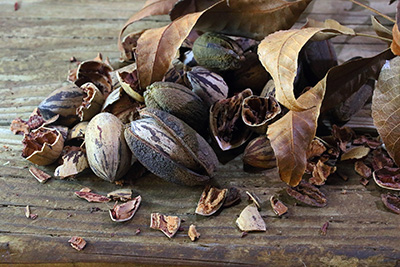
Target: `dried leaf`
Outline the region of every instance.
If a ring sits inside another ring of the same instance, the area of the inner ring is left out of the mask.
[[[231,0],[221,2],[211,8],[200,18],[196,28],[203,30],[217,32],[226,34],[246,37],[259,40],[271,33],[280,30],[285,30],[291,28],[312,0],[300,0],[292,2],[288,2],[281,0],[268,1],[252,0]]]
[[[353,159],[361,159],[365,157],[369,154],[370,150],[370,148],[362,146],[357,146],[348,150],[344,153],[343,153],[341,157],[341,161]]]
[[[141,88],[145,88],[155,81],[161,81],[168,70],[171,62],[176,55],[176,52],[190,32],[199,18],[204,13],[202,12],[192,13],[180,18],[161,28],[151,29],[144,32],[139,39],[137,45],[137,53],[136,57],[139,82]]]
[[[187,14],[192,13],[199,12],[205,10],[220,1],[218,0],[178,0],[180,1],[176,1],[176,3],[171,10],[169,14],[172,21],[178,18]]]
[[[393,40],[390,47],[392,52],[396,55],[400,55],[400,34],[398,26],[400,23],[400,1],[397,6],[396,13],[396,22],[392,29]]]
[[[371,18],[372,26],[374,30],[377,35],[386,38],[391,39],[393,38],[391,30],[387,28],[383,25],[381,23],[376,17],[371,15]]]
[[[400,57],[397,57],[387,62],[382,68],[374,93],[372,101],[372,116],[374,123],[381,138],[385,145],[387,151],[397,165],[400,165]]]
[[[236,221],[237,226],[238,226],[241,231],[249,232],[250,231],[266,231],[266,227],[265,223],[260,214],[256,205],[254,203],[249,205],[241,212],[241,213]]]
[[[296,186],[301,180],[306,168],[307,160],[307,149],[315,136],[320,105],[324,94],[323,85],[324,80],[319,83],[312,89],[301,95],[297,101],[300,103],[313,103],[316,105],[310,109],[298,112],[291,110],[284,116],[273,124],[269,125],[267,133],[268,137],[271,141],[271,145],[274,151],[281,180],[292,186]]]
[[[75,191],[75,195],[88,201],[89,202],[93,202],[100,203],[109,202],[111,199],[101,195],[89,192],[81,191]]]
[[[112,210],[110,208],[109,213],[112,221],[119,222],[124,222],[129,220],[132,219],[140,205],[141,201],[141,197],[140,195],[135,198],[125,203],[117,205],[117,202],[114,206]]]
[[[326,39],[338,34],[350,34],[350,30],[335,22],[336,23],[324,24],[319,28],[309,28],[281,31],[275,33],[267,36],[260,44],[258,50],[259,58],[265,68],[271,75],[275,83],[276,97],[278,101],[291,110],[297,111],[301,111],[309,109],[316,105],[314,102],[296,100],[293,91],[293,85],[297,72],[297,65],[299,54],[304,45],[315,36],[320,33],[324,33],[324,37],[318,37],[319,40]]]
[[[165,15],[168,14],[174,5],[176,1],[177,0],[148,0],[140,11],[131,16],[121,29],[118,38],[118,47],[121,52],[124,52],[124,48],[121,41],[122,35],[128,26],[132,24],[137,21],[149,16],[161,15]]]
[[[83,250],[87,243],[83,238],[77,236],[73,236],[68,242],[70,243],[73,248],[79,251]]]

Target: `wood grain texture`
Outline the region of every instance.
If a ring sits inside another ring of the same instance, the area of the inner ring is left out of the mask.
[[[68,70],[76,66],[68,61],[73,55],[79,60],[94,58],[99,51],[114,61],[118,60],[117,34],[127,18],[144,4],[144,0],[128,1],[84,0],[36,0],[22,1],[20,10],[14,11],[13,1],[0,1],[0,229],[0,264],[40,263],[44,264],[67,263],[82,266],[117,262],[121,263],[210,266],[223,265],[320,266],[394,266],[400,263],[399,232],[400,223],[397,215],[386,210],[380,200],[381,190],[372,183],[365,187],[359,183],[360,177],[348,166],[340,167],[351,178],[346,182],[335,176],[322,189],[328,197],[328,206],[320,209],[296,205],[283,191],[285,187],[278,177],[276,169],[257,173],[247,173],[242,170],[241,155],[218,169],[214,182],[224,187],[235,186],[242,190],[242,202],[206,219],[193,213],[203,187],[190,188],[171,184],[149,174],[139,179],[131,180],[124,187],[133,189],[134,195],[140,194],[144,200],[133,220],[123,223],[113,223],[109,217],[108,210],[113,204],[89,203],[74,196],[73,192],[87,186],[97,193],[104,194],[121,187],[101,180],[88,172],[74,179],[61,180],[53,179],[41,185],[28,172],[29,163],[21,157],[21,136],[13,136],[8,126],[15,117],[27,119],[32,110],[52,91],[65,83]],[[300,27],[307,16],[321,20],[332,18],[361,32],[371,33],[369,13],[348,1],[318,0],[311,4],[295,27]],[[261,198],[261,213],[267,225],[266,233],[250,233],[243,239],[234,222],[247,203],[246,190],[253,192]],[[341,63],[354,56],[372,56],[387,47],[380,41],[358,37],[354,38],[341,37],[333,39]],[[170,241],[160,232],[149,228],[150,212],[159,212],[184,218],[183,229]],[[289,207],[289,212],[281,218],[276,217],[269,205],[269,197],[277,193]],[[80,235],[89,242],[82,252],[73,250],[67,242],[72,235]],[[372,6],[393,17],[395,8],[387,4],[387,0],[369,1]],[[157,17],[139,23],[130,29],[154,25],[161,26],[166,24],[166,17]],[[197,242],[191,242],[186,235],[190,223],[196,224],[201,236]],[[30,205],[32,213],[39,214],[36,220],[27,219],[24,214],[25,205]],[[330,223],[326,237],[319,234],[320,228],[326,221]],[[41,168],[51,174],[55,166]],[[138,228],[142,232],[138,235],[134,234]],[[385,25],[390,26],[389,22],[382,20]]]

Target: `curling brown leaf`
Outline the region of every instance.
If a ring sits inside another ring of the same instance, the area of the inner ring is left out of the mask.
[[[291,2],[287,2],[282,0],[231,0],[221,2],[209,10],[199,21],[196,27],[202,30],[212,31],[231,35],[235,35],[260,40],[270,33],[291,28],[308,5],[313,0],[300,0]]]
[[[400,55],[400,34],[398,26],[400,23],[400,1],[397,6],[396,22],[392,29],[393,40],[390,47],[394,55]]]
[[[170,15],[171,20],[174,20],[178,18],[187,14],[192,13],[199,12],[204,10],[218,2],[218,0],[178,0],[172,9],[169,15]]]
[[[142,9],[130,17],[128,20],[121,29],[118,38],[118,47],[121,52],[124,52],[124,49],[122,45],[121,40],[123,34],[127,27],[134,23],[135,22],[140,20],[146,17],[151,16],[160,15],[164,15],[168,14],[173,7],[176,1],[177,0],[148,0]]]
[[[396,57],[383,66],[377,82],[372,101],[372,117],[375,125],[385,145],[387,151],[396,164],[400,166],[400,57]]]
[[[315,104],[314,102],[300,101],[295,98],[293,91],[293,85],[297,72],[297,64],[300,51],[307,42],[315,39],[320,40],[327,39],[334,36],[342,34],[352,35],[354,31],[341,25],[335,21],[331,20],[324,22],[310,21],[305,26],[322,26],[282,31],[277,32],[268,36],[260,43],[258,51],[259,58],[265,68],[271,75],[275,83],[276,97],[279,102],[291,110],[299,112],[312,108]]]
[[[276,156],[279,173],[281,180],[282,180],[291,186],[297,186],[301,180],[306,168],[307,160],[306,152],[315,135],[320,107],[324,94],[324,88],[325,78],[316,85],[316,86],[305,93],[298,98],[299,104],[314,103],[315,106],[309,109],[302,111],[298,111],[290,110],[287,114],[277,121],[269,126],[267,133]]]
[[[172,22],[168,25],[164,27],[149,30],[145,31],[139,39],[137,45],[137,54],[136,58],[139,81],[141,88],[145,88],[152,83],[156,81],[161,81],[165,74],[168,70],[171,62],[176,55],[176,52],[190,32],[200,16],[203,14],[204,11],[186,15]]]

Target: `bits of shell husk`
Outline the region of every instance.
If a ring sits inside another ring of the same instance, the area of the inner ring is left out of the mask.
[[[185,123],[171,114],[159,110],[146,108],[140,111],[141,119],[131,122],[130,126],[125,131],[125,137],[129,147],[139,162],[143,164],[149,171],[162,178],[175,183],[189,185],[203,184],[210,179],[216,169],[218,161],[214,152],[207,142],[196,132]]]
[[[48,179],[50,179],[52,176],[41,170],[33,166],[30,166],[29,168],[29,172],[41,183],[45,183]]]
[[[225,199],[227,195],[228,189],[219,189],[215,187],[207,186],[206,187],[202,193],[200,199],[196,208],[195,213],[204,216],[209,216],[215,213],[221,208],[224,203]]]
[[[130,189],[120,189],[111,192],[107,194],[107,197],[112,199],[115,200],[126,201],[132,199],[132,190]]]
[[[82,121],[87,121],[89,120],[101,111],[104,101],[104,97],[100,90],[92,83],[89,82],[84,84],[80,87],[83,91],[84,92],[84,96],[83,100],[81,104],[77,109],[76,112],[81,122]]]
[[[82,139],[83,141],[85,134],[88,123],[88,121],[84,121],[77,124],[70,130],[69,130],[68,134],[67,141],[74,139]]]
[[[299,185],[295,187],[289,187],[285,190],[288,194],[288,195],[296,199],[299,203],[304,204],[311,206],[318,207],[323,207],[327,205],[327,200],[325,194],[322,193],[318,188],[307,182],[303,180],[299,183]]]
[[[227,98],[229,89],[228,86],[224,80],[223,77],[202,67],[198,66],[192,68],[192,70],[187,72],[186,75],[194,93],[198,95],[208,106],[210,106],[219,100]]]
[[[150,228],[162,231],[168,238],[172,238],[177,232],[180,228],[181,220],[179,217],[175,216],[169,216],[158,213],[151,213],[151,217]]]
[[[240,230],[245,232],[256,231],[266,231],[266,227],[265,223],[260,214],[256,205],[254,203],[249,205],[240,213],[240,214],[236,221],[236,224]]]
[[[33,163],[40,165],[48,165],[54,162],[58,159],[62,152],[64,143],[64,139],[59,131],[52,129],[41,127],[25,135],[22,142],[23,146],[22,156]]]
[[[88,160],[87,159],[86,152],[80,148],[76,149],[78,150],[72,150],[65,154],[62,158],[63,163],[55,169],[54,175],[59,177],[64,178],[77,175],[78,174],[89,168]]]
[[[143,94],[143,90],[140,89],[139,84],[137,73],[136,64],[132,64],[122,70],[116,72],[118,80],[121,86],[126,93],[131,97],[136,100],[140,102],[144,102]]]
[[[109,113],[103,112],[95,116],[89,123],[86,129],[85,140],[86,151],[89,165],[93,172],[99,177],[107,181],[112,182],[119,179],[128,172],[131,165],[132,155],[126,143],[124,136],[124,126],[118,118]]]
[[[110,217],[112,221],[119,222],[124,222],[129,220],[132,219],[140,205],[141,201],[141,197],[140,195],[135,198],[126,202],[127,203],[118,204],[116,203],[113,208],[109,210]]]
[[[200,234],[197,230],[195,225],[193,224],[192,224],[189,226],[188,235],[192,242],[193,242],[200,238]]]
[[[276,215],[281,216],[287,212],[288,210],[287,206],[285,206],[283,202],[279,200],[276,196],[271,196],[270,201],[271,206]]]
[[[113,83],[111,73],[113,70],[111,66],[107,63],[102,61],[102,57],[100,53],[97,59],[93,60],[83,61],[78,67],[76,73],[77,80],[75,82],[76,85],[81,86],[88,82],[95,84],[97,88],[101,91],[105,98],[112,92],[113,87]]]
[[[253,94],[250,89],[247,89],[242,92],[230,98],[217,101],[210,109],[210,114],[209,118],[211,135],[223,151],[229,150],[238,147],[246,142],[250,138],[252,133],[246,126],[241,118],[242,100]]]
[[[156,82],[147,87],[144,93],[145,103],[147,107],[163,110],[177,117],[182,120],[198,132],[202,132],[207,124],[208,108],[199,96],[198,96],[188,88],[180,84],[165,82]]]

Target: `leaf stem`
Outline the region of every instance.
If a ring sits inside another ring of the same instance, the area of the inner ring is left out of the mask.
[[[361,3],[356,0],[349,0],[352,2],[373,12],[381,16],[394,23],[396,23],[396,21],[392,18],[371,7],[367,5]]]
[[[392,40],[392,39],[387,38],[375,35],[366,34],[362,33],[358,33],[354,34],[357,36],[361,36],[366,37],[378,39],[386,42],[390,42],[391,44]]]

